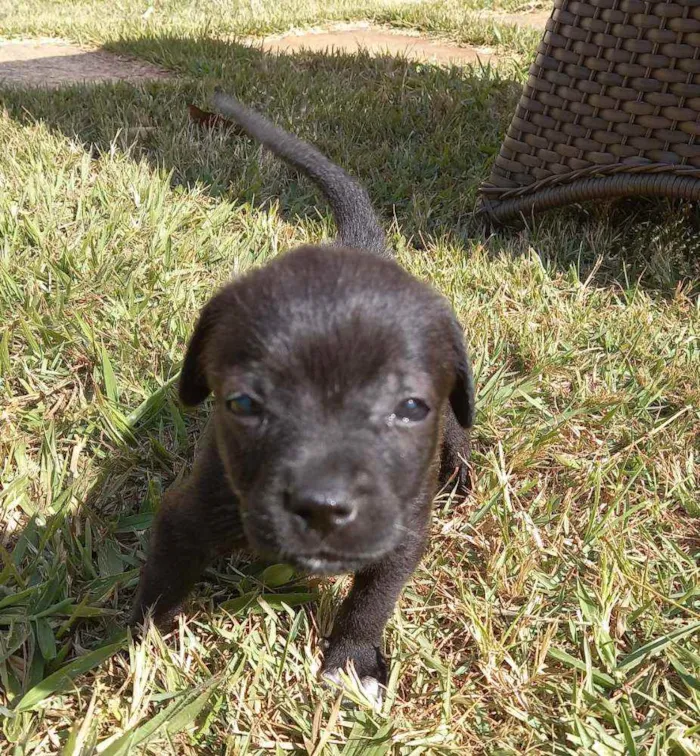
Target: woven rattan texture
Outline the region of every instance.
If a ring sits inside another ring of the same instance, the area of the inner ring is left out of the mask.
[[[500,221],[519,213],[552,207],[572,201],[637,194],[680,196],[700,200],[700,0],[655,3],[638,0],[557,0],[519,103],[488,182],[481,187],[483,208]]]

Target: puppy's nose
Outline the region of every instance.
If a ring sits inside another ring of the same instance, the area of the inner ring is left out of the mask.
[[[286,505],[289,510],[304,522],[305,526],[324,535],[343,527],[355,519],[357,513],[356,506],[340,494],[317,488],[308,487],[291,491],[286,498]]]

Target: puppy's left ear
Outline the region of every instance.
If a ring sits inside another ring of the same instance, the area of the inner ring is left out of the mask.
[[[193,334],[190,340],[182,367],[179,384],[179,396],[182,403],[188,406],[194,406],[204,401],[211,391],[207,376],[206,364],[207,360],[207,348],[213,326],[217,317],[217,296],[203,308]]]
[[[473,375],[470,362],[464,341],[462,328],[455,316],[451,314],[449,327],[453,362],[455,370],[455,382],[449,397],[450,405],[457,420],[463,428],[471,428],[474,422],[475,414],[475,389]]]

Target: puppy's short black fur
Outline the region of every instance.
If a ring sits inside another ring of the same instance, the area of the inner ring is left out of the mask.
[[[191,477],[167,494],[155,523],[149,556],[142,575],[131,622],[139,623],[150,607],[161,623],[177,609],[206,565],[216,554],[242,547],[316,574],[355,573],[353,588],[340,610],[325,656],[324,670],[332,675],[351,661],[361,679],[386,683],[386,664],[380,647],[383,629],[404,584],[413,571],[425,547],[431,506],[439,476],[464,475],[469,448],[467,431],[474,419],[474,386],[460,327],[445,299],[394,263],[365,190],[317,151],[221,93],[214,98],[219,110],[281,157],[314,179],[330,200],[339,230],[339,245],[302,247],[224,287],[204,308],[187,351],[180,382],[180,397],[185,404],[196,405],[213,392],[215,403],[212,419],[199,447]]]

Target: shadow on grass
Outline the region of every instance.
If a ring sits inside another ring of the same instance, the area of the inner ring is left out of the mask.
[[[70,138],[78,138],[96,158],[115,144],[136,159],[145,159],[154,166],[172,172],[174,185],[204,187],[213,197],[224,194],[263,205],[278,198],[285,213],[293,218],[319,217],[311,185],[274,161],[258,161],[258,150],[239,137],[209,140],[189,124],[186,104],[193,102],[204,108],[216,84],[270,115],[276,122],[318,145],[320,149],[360,178],[387,223],[395,217],[406,234],[418,238],[425,235],[470,233],[475,227],[472,214],[478,183],[487,170],[486,163],[498,149],[501,132],[520,86],[495,74],[479,76],[469,69],[446,69],[396,58],[359,55],[306,53],[295,56],[275,55],[234,43],[169,38],[131,41],[110,45],[110,51],[157,59],[182,73],[180,81],[161,81],[133,86],[125,83],[68,88],[56,91],[18,90],[5,92],[4,103],[12,117],[27,123],[40,120]]]
[[[126,84],[73,87],[57,91],[15,90],[4,93],[5,106],[13,117],[26,123],[41,120],[68,137],[80,140],[95,157],[115,146],[172,174],[172,184],[203,189],[213,196],[225,195],[264,207],[276,200],[289,220],[318,219],[323,207],[310,184],[272,159],[259,160],[259,151],[246,139],[234,136],[211,138],[188,122],[187,103],[205,107],[216,84],[270,115],[276,122],[307,139],[362,180],[387,225],[394,221],[418,249],[440,236],[465,248],[479,241],[495,252],[523,253],[534,247],[546,265],[567,269],[575,265],[581,279],[627,287],[637,284],[661,296],[670,296],[681,282],[695,284],[700,276],[697,206],[662,200],[633,199],[588,205],[542,215],[526,226],[491,230],[474,211],[478,186],[487,176],[520,94],[520,82],[496,69],[446,68],[388,56],[308,52],[291,55],[268,53],[241,44],[203,38],[145,37],[108,44],[109,52],[132,55],[176,70],[182,78],[133,86]]]

